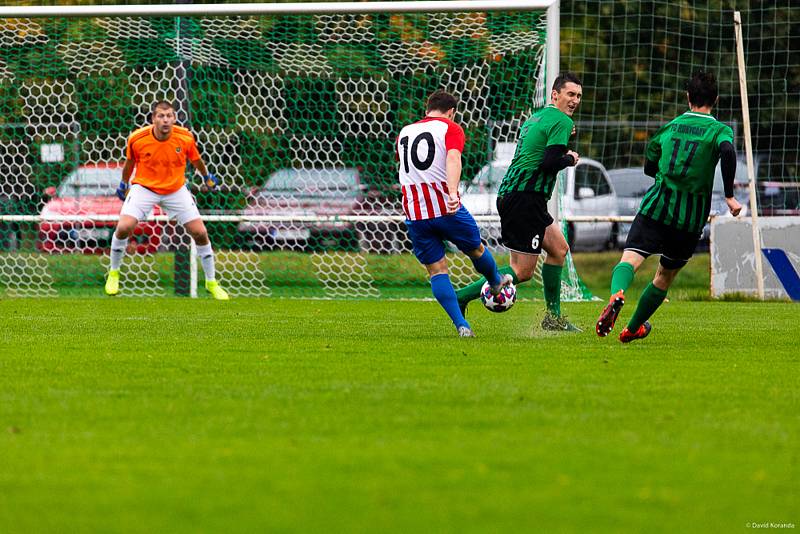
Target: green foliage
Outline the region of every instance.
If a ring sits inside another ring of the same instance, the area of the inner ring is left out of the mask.
[[[310,40],[314,40],[316,34],[314,22],[314,18],[309,15],[280,15],[274,17],[272,22],[265,35],[266,39],[271,42],[291,43],[292,42],[305,42]]]
[[[338,76],[351,77],[359,75],[366,75],[381,76],[385,74],[386,68],[378,51],[374,46],[362,44],[338,44],[334,45],[328,45],[325,52],[328,61]]]
[[[268,44],[260,41],[252,41],[237,39],[227,39],[219,38],[214,40],[214,44],[232,67],[238,69],[256,70],[266,72],[276,72],[278,68],[268,48]]]
[[[338,99],[334,81],[329,79],[308,77],[292,77],[284,79],[284,99],[288,106],[283,110],[286,120],[290,125],[294,134],[300,136],[336,138],[340,133],[340,127],[337,112]],[[315,146],[308,149],[314,150]]]
[[[800,68],[796,60],[799,41],[796,28],[800,27],[800,12],[783,4],[767,5],[755,1],[740,3],[712,0],[688,4],[651,1],[633,2],[562,1],[561,66],[579,73],[584,83],[584,99],[576,119],[585,125],[604,124],[609,121],[665,122],[686,109],[684,83],[693,70],[701,68],[714,71],[719,79],[720,100],[714,114],[725,123],[741,122],[741,109],[735,51],[733,8],[741,10],[754,145],[756,151],[771,151],[781,157],[797,153],[800,134],[798,115],[800,107]],[[590,140],[582,139],[577,148],[580,153],[602,158],[607,168],[641,164],[641,151],[637,146],[626,150],[631,136],[608,136],[602,132]],[[790,166],[782,163],[778,176],[791,176]]]
[[[75,79],[75,88],[78,111],[76,119],[80,122],[82,135],[107,135],[111,132],[122,132],[134,129],[136,125],[134,119],[136,110],[131,103],[130,95],[131,91],[128,76],[122,72],[116,72],[79,78]]]
[[[291,166],[291,156],[288,150],[290,140],[285,137],[248,131],[243,131],[239,136],[239,143],[241,158],[241,164],[240,171],[244,179],[245,185],[254,186],[262,186],[270,174],[278,169]]]
[[[457,68],[472,64],[486,57],[488,53],[488,44],[484,39],[468,38],[460,38],[458,39],[449,39],[442,44],[442,48],[446,55],[446,61],[449,68]]]
[[[513,55],[508,54],[493,59],[490,64],[489,81],[490,88],[488,102],[490,117],[493,120],[499,121],[528,116],[532,110],[532,100],[531,96],[534,92],[536,82],[537,52],[533,49]]]
[[[231,128],[236,124],[237,113],[233,75],[230,70],[213,67],[198,67],[191,70],[190,84],[191,100],[191,112],[192,128],[226,129]]]
[[[62,43],[81,42],[108,39],[106,31],[101,26],[96,23],[98,19],[80,18],[71,18],[59,17],[57,18],[51,18],[41,19],[40,23],[42,28],[48,37]]]
[[[462,180],[471,180],[481,169],[488,159],[489,145],[488,132],[486,128],[482,127],[465,129],[465,147],[462,156]]]
[[[125,57],[127,63],[133,67],[145,67],[154,68],[165,63],[173,63],[179,60],[175,51],[164,42],[158,39],[146,38],[122,38],[116,40],[116,44],[122,51]]]
[[[342,162],[347,166],[357,167],[361,168],[361,178],[368,185],[373,185],[384,191],[397,182],[397,165],[395,159],[393,139],[362,137],[349,137],[343,140]]]
[[[7,82],[0,83],[0,125],[11,124],[18,124],[24,121],[23,108],[24,102],[20,94],[20,88],[18,83],[5,81]],[[14,135],[4,128],[0,128],[0,138],[6,138],[10,135]]]
[[[392,105],[392,113],[394,129],[397,133],[403,126],[421,119],[425,114],[426,101],[429,95],[436,90],[442,88],[433,68],[414,72],[413,74],[404,74],[393,77],[389,89],[389,99]]]
[[[0,62],[9,70],[24,78],[61,78],[67,76],[67,68],[56,51],[53,42],[40,43],[38,42],[16,46],[0,47]]]

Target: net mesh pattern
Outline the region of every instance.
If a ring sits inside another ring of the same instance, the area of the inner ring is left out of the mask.
[[[494,160],[496,143],[514,139],[520,123],[544,103],[545,18],[542,12],[516,13],[383,14],[204,17],[21,18],[0,20],[0,204],[4,218],[0,223],[0,290],[8,294],[100,294],[108,261],[110,238],[121,203],[112,196],[119,181],[127,134],[150,121],[151,106],[158,100],[174,101],[180,123],[192,129],[208,167],[224,181],[219,191],[207,191],[187,169],[187,177],[216,251],[217,276],[233,296],[321,297],[325,298],[430,297],[427,276],[412,255],[399,204],[394,143],[399,128],[424,116],[424,100],[435,89],[444,88],[459,97],[458,118],[467,135],[462,176],[468,181]],[[185,293],[190,241],[181,227],[168,221],[158,209],[151,220],[140,221],[121,270],[121,295],[154,296]],[[473,267],[462,254],[448,253],[456,287],[475,279]],[[505,263],[498,241],[499,225],[494,220],[480,223],[487,242]],[[583,298],[584,292],[573,283],[565,283],[565,298]],[[541,298],[541,287],[533,285],[527,295]]]

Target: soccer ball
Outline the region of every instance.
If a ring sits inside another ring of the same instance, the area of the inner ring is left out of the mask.
[[[481,288],[480,300],[489,311],[499,313],[509,310],[514,304],[517,298],[515,285],[511,284],[503,287],[499,294],[495,296],[491,294],[489,282],[487,281]]]

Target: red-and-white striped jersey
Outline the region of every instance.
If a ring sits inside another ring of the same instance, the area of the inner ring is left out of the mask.
[[[446,205],[449,198],[446,177],[446,156],[448,150],[453,149],[463,152],[465,137],[463,129],[452,121],[443,117],[428,117],[404,127],[397,138],[396,149],[399,162],[399,179],[402,189],[402,206],[408,220],[423,220],[441,216],[447,213]]]

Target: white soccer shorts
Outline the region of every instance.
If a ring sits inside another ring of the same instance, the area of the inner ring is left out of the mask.
[[[193,196],[186,187],[181,187],[178,191],[165,195],[158,194],[138,184],[133,184],[129,191],[120,214],[131,216],[141,221],[146,219],[156,204],[160,204],[170,218],[174,218],[182,225],[199,218],[200,214],[196,206]]]

